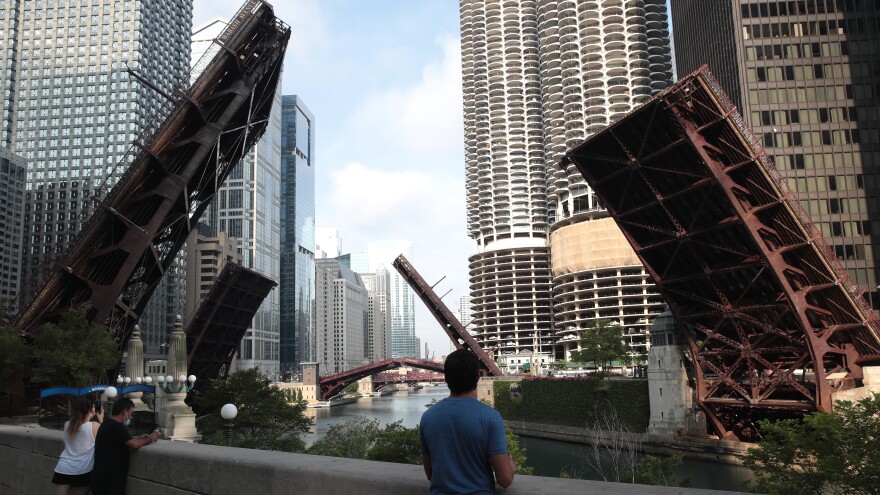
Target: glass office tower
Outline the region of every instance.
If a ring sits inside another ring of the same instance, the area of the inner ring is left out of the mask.
[[[880,7],[875,0],[803,0],[791,1],[727,0],[708,3],[700,0],[671,0],[678,74],[686,74],[707,63],[769,154],[852,278],[864,289],[874,308],[880,308],[877,240],[880,235],[880,90],[876,69],[880,66]]]
[[[117,167],[141,129],[152,119],[156,109],[167,102],[159,93],[129,76],[127,68],[168,94],[177,84],[184,83],[189,72],[189,49],[192,20],[192,0],[60,0],[0,2],[0,67],[4,68],[0,80],[3,101],[0,113],[0,145],[28,160],[25,224],[22,267],[24,293],[35,290],[41,264],[60,255],[84,219],[79,215],[92,196],[105,194],[115,177],[124,172],[126,163]],[[174,265],[158,289],[142,321],[162,327],[183,309],[184,274]],[[98,189],[110,177],[103,190]]]
[[[280,280],[281,344],[281,370],[284,375],[299,373],[299,363],[315,361],[315,192],[315,118],[297,95],[285,95],[282,99],[282,158],[281,181],[281,276]]]

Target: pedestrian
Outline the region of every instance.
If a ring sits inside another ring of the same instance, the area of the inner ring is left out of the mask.
[[[148,435],[142,435],[135,438],[130,435],[127,428],[133,416],[134,403],[129,399],[124,397],[117,400],[113,406],[112,415],[103,422],[98,430],[95,442],[95,462],[91,480],[92,495],[123,495],[125,491],[129,466],[130,452],[157,441],[159,436],[158,430]]]
[[[64,447],[54,471],[52,482],[55,486],[55,495],[87,495],[94,461],[94,449],[96,435],[104,415],[99,404],[97,413],[94,406],[84,397],[77,397],[72,401],[70,418],[64,425],[63,435]],[[97,418],[97,422],[92,422],[92,418]]]
[[[420,424],[420,434],[423,466],[430,485],[430,495],[473,494],[494,495],[496,483],[505,488],[511,485],[516,468],[507,448],[505,429],[501,416],[496,410],[478,400],[476,391],[480,367],[477,359],[469,350],[461,349],[450,354],[444,364],[445,380],[450,390],[450,396],[438,402],[423,413]]]

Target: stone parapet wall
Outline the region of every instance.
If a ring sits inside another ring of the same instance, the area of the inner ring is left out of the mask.
[[[161,441],[133,453],[129,475],[127,495],[254,494],[295,493],[299,495],[332,495],[336,494],[379,495],[426,495],[428,487],[422,468],[418,466],[212,446],[181,442]],[[35,427],[0,426],[0,493],[16,495],[41,495],[54,492],[50,481],[59,453],[63,450],[62,432]],[[606,495],[700,495],[721,495],[735,493],[731,492],[633,485],[517,475],[512,488],[497,491],[506,495],[602,493]]]

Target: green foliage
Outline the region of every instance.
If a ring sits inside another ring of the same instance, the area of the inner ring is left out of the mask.
[[[308,453],[318,455],[359,459],[365,459],[369,450],[375,443],[379,434],[379,420],[365,417],[354,417],[330,426],[325,436],[316,442],[308,449]]]
[[[593,363],[597,366],[603,367],[605,373],[608,374],[608,369],[614,361],[623,361],[626,357],[628,348],[623,339],[622,328],[615,320],[599,320],[580,334],[580,351],[571,351],[571,357],[572,361]]]
[[[354,395],[358,394],[358,383],[356,382],[352,382],[344,388],[343,393],[345,394]]]
[[[526,466],[527,462],[526,450],[519,444],[519,438],[509,427],[505,426],[505,431],[508,450],[514,461],[517,474],[530,475],[534,475],[534,467]]]
[[[95,383],[102,373],[116,366],[122,356],[116,347],[116,342],[110,337],[106,327],[89,321],[86,316],[91,307],[83,305],[63,313],[57,323],[47,323],[42,326],[39,334],[33,342],[32,351],[34,362],[34,374],[31,381],[48,386],[59,386],[82,387]]]
[[[4,326],[0,326],[0,391],[5,391],[11,376],[15,373],[24,369],[29,361],[31,349],[21,337],[12,328]]]
[[[226,422],[220,415],[220,409],[227,403],[235,404],[238,408],[238,414],[234,421],[234,445],[238,447],[291,452],[300,452],[305,449],[301,436],[309,432],[312,421],[304,415],[306,404],[300,401],[289,403],[286,393],[274,386],[255,368],[234,372],[225,380],[212,380],[207,391],[198,401],[197,407],[200,415],[197,419],[197,425],[203,437],[202,443],[225,445],[223,433]]]
[[[763,439],[757,448],[750,450],[744,461],[756,474],[758,491],[775,495],[813,494],[818,495],[853,494],[880,494],[880,464],[876,461],[880,447],[880,393],[856,402],[843,401],[835,403],[833,413],[820,412],[808,415],[801,420],[792,419],[773,422],[765,421],[760,422]]]
[[[385,430],[380,430],[378,438],[375,444],[367,453],[367,459],[372,460],[408,464],[421,464],[421,451],[419,427],[409,428],[403,426],[402,420],[386,425]]]
[[[329,427],[327,434],[308,449],[308,453],[318,455],[410,464],[421,464],[421,457],[419,431],[418,427],[408,428],[402,425],[402,420],[386,425],[384,429],[380,428],[378,420],[365,417],[354,417]]]
[[[620,423],[634,431],[643,431],[648,425],[650,415],[647,380],[603,380],[588,378],[532,378],[520,382],[520,398],[511,397],[510,385],[515,382],[501,381],[494,382],[494,393],[495,407],[505,420],[511,420],[582,427],[596,423],[596,413],[613,407]]]
[[[633,476],[626,476],[620,482],[626,482],[631,479],[635,484],[669,486],[676,486],[674,472],[682,462],[682,456],[678,455],[667,457],[661,457],[650,455],[645,455],[638,463],[636,471]],[[685,487],[690,486],[690,479],[688,478],[677,483],[678,486]]]

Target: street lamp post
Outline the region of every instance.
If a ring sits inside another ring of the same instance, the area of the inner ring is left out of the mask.
[[[227,421],[225,428],[226,446],[231,447],[232,446],[234,422],[233,421],[237,415],[237,407],[232,404],[225,404],[221,409],[221,417]]]

